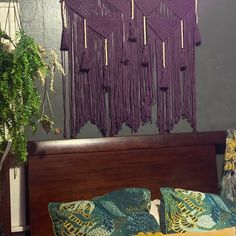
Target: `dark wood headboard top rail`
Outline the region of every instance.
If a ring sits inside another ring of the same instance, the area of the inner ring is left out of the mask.
[[[181,133],[177,134],[138,136],[116,137],[97,138],[81,139],[59,140],[47,141],[29,142],[28,147],[29,156],[47,155],[54,154],[79,153],[83,153],[111,151],[133,150],[144,149],[161,148],[186,146],[211,145],[221,145],[225,143],[226,133],[223,131],[215,131],[211,132]]]
[[[152,135],[100,138],[30,142],[28,148],[29,155],[28,172],[30,219],[31,236],[53,236],[52,224],[48,212],[48,203],[52,201],[61,201],[65,202],[84,199],[89,199],[121,188],[130,187],[143,187],[147,188],[151,191],[153,199],[161,197],[160,190],[161,187],[176,187],[214,193],[218,193],[218,186],[216,162],[216,153],[224,150],[226,132],[222,131],[214,132],[203,132],[161,135]]]

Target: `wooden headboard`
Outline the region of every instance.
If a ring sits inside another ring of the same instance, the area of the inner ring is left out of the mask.
[[[225,132],[202,132],[196,133],[161,135],[131,136],[127,137],[99,138],[52,141],[29,142],[29,151],[28,176],[29,192],[30,224],[32,236],[53,235],[51,220],[49,218],[47,206],[50,201],[70,201],[82,199],[90,199],[94,197],[120,188],[129,187],[144,187],[151,190],[153,199],[160,198],[159,187],[179,187],[189,189],[216,193],[218,189],[216,162],[216,153],[219,147],[225,144]]]

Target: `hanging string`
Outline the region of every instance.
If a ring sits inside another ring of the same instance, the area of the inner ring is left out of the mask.
[[[109,40],[105,39],[104,44],[104,48],[105,52],[104,50],[105,54],[105,66],[108,66],[108,41]]]
[[[144,37],[143,35],[144,39],[144,44],[146,47],[147,43],[147,20],[146,16],[143,16],[143,31]]]
[[[87,20],[85,19],[83,20],[84,30],[84,48],[87,49]]]
[[[46,94],[49,107],[50,113],[52,118],[54,118],[54,114],[51,103],[50,98],[47,90],[46,93]]]
[[[184,47],[184,27],[183,20],[180,21],[181,27],[181,49],[185,48]]]
[[[164,70],[166,67],[166,51],[165,42],[163,42],[162,45],[162,63]]]
[[[7,14],[5,22],[4,31],[7,32],[7,24],[11,25],[10,24],[10,20],[9,19],[10,15],[11,1],[12,0],[9,0]],[[10,32],[10,28],[9,26],[9,30],[8,34],[11,35]]]
[[[131,20],[134,20],[135,16],[134,17],[135,11],[135,9],[134,0],[131,0]]]
[[[45,113],[45,104],[47,96],[46,93],[47,95],[47,80],[45,80],[44,87],[43,97],[41,111],[41,115],[42,117]],[[43,0],[41,0],[42,7],[41,11],[42,9],[42,22],[43,26],[42,24],[43,30],[43,46],[45,49],[45,43],[46,45],[45,38],[45,27],[44,12],[44,4]]]
[[[197,25],[199,20],[198,11],[198,0],[195,0],[195,13],[196,19],[196,23]]]
[[[22,29],[22,24],[20,16],[19,5],[19,4],[18,0],[13,0],[14,12],[14,21],[17,22],[17,25],[20,30]]]

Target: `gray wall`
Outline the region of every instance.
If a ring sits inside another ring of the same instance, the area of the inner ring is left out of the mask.
[[[235,107],[236,101],[236,30],[234,25],[236,21],[236,0],[199,0],[199,21],[202,37],[202,45],[196,49],[196,66],[197,70],[196,74],[197,94],[197,121],[198,131],[227,130],[225,129],[236,127],[236,111]],[[55,1],[51,0],[20,0],[22,13],[22,18],[25,30],[36,38],[36,40],[47,48],[53,48],[58,50],[60,43],[60,39],[61,25],[59,0]],[[52,102],[54,109],[56,126],[63,127],[62,93],[61,88],[61,80],[59,77],[56,82],[56,94],[52,96]],[[94,126],[87,124],[81,131],[79,138],[101,136]],[[157,129],[155,123],[141,127],[137,134],[148,134],[157,133]],[[61,138],[50,134],[46,134],[39,128],[38,133],[30,138],[36,140]],[[174,132],[188,132],[192,130],[185,121],[182,121],[175,127]],[[130,130],[125,127],[118,135],[130,135]]]

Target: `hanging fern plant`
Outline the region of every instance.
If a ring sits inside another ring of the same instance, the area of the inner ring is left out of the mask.
[[[45,80],[53,71],[53,77],[56,66],[61,71],[63,70],[55,60],[49,65],[47,58],[46,52],[35,42],[33,38],[27,35],[22,31],[18,32],[16,44],[4,31],[0,30],[0,144],[10,140],[12,141],[12,145],[11,150],[16,159],[16,165],[19,165],[27,161],[27,139],[25,133],[25,127],[31,127],[34,133],[35,132],[38,121],[42,122],[43,118],[46,114],[40,114],[40,107],[46,100],[41,100],[39,92],[36,86],[37,80],[41,80],[44,87],[45,85]]]

